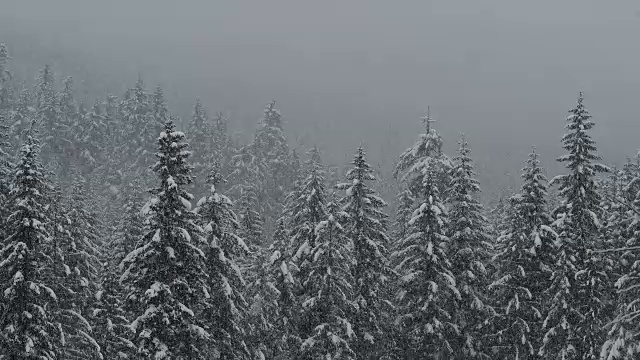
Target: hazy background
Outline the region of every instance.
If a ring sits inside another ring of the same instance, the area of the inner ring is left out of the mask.
[[[361,0],[285,1],[237,0],[187,1],[0,0],[0,41],[6,42],[13,57],[10,67],[19,75],[30,80],[44,63],[51,63],[59,75],[75,75],[80,99],[109,91],[119,95],[141,75],[149,88],[162,83],[172,110],[186,116],[196,96],[200,96],[210,113],[220,110],[231,112],[235,130],[253,129],[268,101],[276,99],[286,121],[286,129],[292,143],[319,144],[334,162],[343,162],[363,140],[372,161],[389,163],[415,140],[421,125],[419,118],[429,104],[451,155],[460,131],[468,136],[484,189],[489,193],[509,183],[506,173],[512,173],[515,180],[531,145],[537,145],[552,176],[559,170],[554,158],[561,153],[560,144],[567,109],[573,106],[580,89],[585,92],[587,106],[598,124],[594,135],[605,163],[621,163],[639,147],[640,121],[636,105],[640,97],[640,3],[636,0],[491,0],[385,1]]]

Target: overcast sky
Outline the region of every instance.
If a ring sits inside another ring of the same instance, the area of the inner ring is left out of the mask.
[[[429,104],[450,152],[455,149],[458,134],[465,131],[479,166],[484,187],[492,187],[488,180],[518,169],[533,144],[539,147],[545,165],[555,173],[566,111],[574,105],[579,90],[585,92],[587,106],[598,125],[594,134],[605,162],[620,162],[639,148],[640,118],[635,106],[640,99],[640,2],[629,0],[467,0],[375,1],[371,0],[275,1],[214,0],[210,1],[91,1],[59,1],[0,0],[0,37],[14,53],[14,60],[40,66],[50,60],[49,53],[56,53],[54,61],[63,64],[84,59],[102,75],[93,77],[133,81],[139,72],[150,85],[164,84],[173,104],[183,108],[199,95],[210,110],[232,111],[237,122],[256,122],[266,102],[277,99],[290,134],[308,133],[336,162],[364,141],[374,162],[383,148],[393,157],[413,142],[420,127],[419,118]]]

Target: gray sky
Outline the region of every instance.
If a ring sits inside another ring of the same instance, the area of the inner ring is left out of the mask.
[[[256,122],[266,102],[277,99],[291,134],[309,132],[336,162],[364,141],[373,161],[377,161],[382,147],[394,158],[415,140],[423,110],[430,105],[450,152],[455,149],[458,134],[464,131],[470,140],[485,189],[495,187],[496,179],[505,184],[504,172],[517,170],[533,144],[539,146],[544,165],[556,172],[555,158],[559,153],[566,111],[574,105],[579,89],[585,92],[587,106],[598,124],[595,136],[605,162],[619,162],[637,150],[640,121],[635,111],[640,89],[640,50],[637,39],[640,32],[640,2],[628,0],[605,1],[597,0],[460,0],[384,1],[364,0],[284,1],[236,0],[194,1],[65,1],[0,0],[0,40],[8,43],[15,60],[35,68],[52,61],[58,70],[90,74],[87,81],[98,84],[132,85],[139,71],[150,85],[164,84],[174,106],[183,109],[199,95],[210,111],[231,110],[238,122]]]

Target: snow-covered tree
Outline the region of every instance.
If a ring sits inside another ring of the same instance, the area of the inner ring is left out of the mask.
[[[144,169],[151,164],[151,155],[154,143],[155,125],[152,109],[148,94],[142,79],[138,79],[134,87],[127,91],[121,105],[122,121],[121,132],[122,140],[126,146],[122,150],[129,158],[133,166],[139,167]]]
[[[640,325],[637,319],[640,312],[640,305],[638,301],[640,297],[640,263],[637,259],[637,248],[640,244],[640,192],[637,192],[630,211],[630,223],[625,232],[630,236],[622,248],[611,248],[613,256],[631,260],[627,265],[621,268],[622,273],[614,284],[617,289],[617,310],[614,318],[608,328],[608,337],[601,349],[600,358],[608,360],[621,359],[631,359],[637,357],[640,352],[638,344],[638,336]],[[626,187],[637,186],[640,178],[631,181]]]
[[[296,266],[292,261],[291,246],[284,218],[280,218],[273,236],[273,240],[268,250],[267,277],[271,285],[275,290],[275,296],[272,300],[271,312],[267,316],[272,326],[273,347],[272,352],[274,359],[283,360],[292,358],[301,341],[295,329],[295,319],[299,310],[295,292],[297,284],[293,275],[297,270]]]
[[[48,275],[55,265],[49,252],[51,248],[51,238],[47,228],[49,217],[46,198],[51,189],[38,159],[39,145],[36,139],[27,135],[27,140],[21,151],[21,158],[16,168],[12,189],[9,197],[11,212],[4,224],[9,235],[3,240],[0,252],[0,279],[2,300],[0,310],[0,357],[8,359],[34,359],[53,360],[60,359],[63,339],[61,326],[56,320],[58,298]]]
[[[207,359],[208,341],[211,337],[201,316],[206,298],[210,297],[205,255],[199,246],[203,245],[201,228],[196,224],[197,216],[191,209],[190,200],[192,196],[183,189],[191,182],[191,168],[187,161],[190,154],[182,132],[176,131],[174,122],[168,121],[158,139],[157,163],[153,167],[161,183],[150,192],[156,197],[150,206],[150,227],[140,247],[129,253],[122,263],[124,272],[120,280],[128,289],[127,299],[133,303],[132,310],[135,315],[130,326],[135,335],[133,341],[137,348],[137,357],[144,359]]]
[[[557,159],[566,163],[568,174],[558,176],[552,180],[552,184],[558,184],[563,202],[560,208],[555,210],[557,220],[554,225],[559,236],[556,257],[557,263],[555,267],[549,295],[553,300],[544,321],[545,334],[539,354],[545,358],[594,359],[598,357],[605,333],[603,328],[607,320],[602,317],[604,294],[608,289],[606,275],[602,272],[603,263],[601,255],[593,252],[598,249],[599,214],[600,195],[597,191],[595,181],[597,173],[607,171],[606,167],[594,162],[599,160],[594,142],[588,133],[595,125],[583,103],[583,97],[580,93],[576,108],[570,109],[566,127],[569,132],[562,137],[563,148],[569,153]]]
[[[496,255],[499,271],[498,278],[490,287],[496,290],[496,297],[500,307],[498,318],[494,321],[496,329],[494,337],[496,341],[497,355],[504,359],[536,359],[542,333],[542,325],[544,310],[547,305],[546,292],[550,285],[549,280],[553,266],[555,234],[551,228],[551,218],[546,209],[546,180],[542,169],[539,164],[538,155],[534,150],[530,155],[522,175],[524,181],[520,193],[511,198],[512,210],[508,218],[510,226],[499,238],[501,251]]]
[[[43,156],[43,160],[46,165],[54,156],[61,154],[61,148],[60,139],[65,138],[59,131],[58,127],[59,119],[59,111],[57,99],[55,92],[54,85],[55,78],[51,66],[47,65],[40,71],[36,81],[36,108],[39,122],[42,127],[43,143],[43,149],[45,149]]]
[[[213,149],[210,148],[209,136],[215,136],[211,132],[206,112],[199,98],[197,98],[194,106],[193,111],[189,125],[188,130],[193,145],[192,149],[194,154],[193,159],[194,173],[195,177],[194,182],[194,190],[200,191],[204,186],[209,168],[208,160],[221,160],[216,157],[217,154],[209,154]]]
[[[331,202],[327,204],[328,216],[326,220],[320,221],[315,230],[316,238],[315,245],[311,250],[311,261],[309,275],[304,281],[306,288],[311,289],[303,298],[303,317],[310,332],[306,334],[301,346],[302,359],[354,359],[358,358],[352,346],[356,336],[353,327],[352,319],[359,307],[352,299],[354,295],[352,269],[354,261],[350,254],[353,245],[347,235],[345,230],[341,224],[347,216],[340,208],[336,202]]]
[[[0,43],[0,113],[4,113],[5,111],[9,109],[12,95],[9,88],[9,82],[12,78],[12,75],[7,66],[8,61],[10,58],[6,45],[4,43]]]
[[[196,211],[200,217],[204,226],[207,243],[206,249],[208,282],[210,289],[210,296],[207,300],[206,309],[203,314],[205,318],[214,343],[214,358],[229,360],[250,358],[249,351],[245,341],[245,329],[242,324],[246,319],[247,303],[243,295],[245,288],[245,281],[237,263],[239,259],[245,257],[249,250],[243,239],[237,236],[239,226],[236,215],[233,211],[233,204],[226,196],[217,192],[217,186],[222,178],[215,168],[209,179],[211,186],[210,195],[199,200]]]
[[[314,232],[317,225],[327,218],[326,199],[325,171],[322,165],[319,150],[315,147],[308,152],[309,159],[306,163],[306,167],[305,171],[306,175],[305,179],[301,181],[299,188],[292,193],[298,197],[291,199],[291,205],[289,206],[291,217],[289,226],[293,253],[293,260],[296,264],[299,270],[297,275],[301,282],[305,281],[309,273],[309,266],[312,261],[311,252],[316,246],[316,237]]]
[[[441,137],[431,126],[434,121],[428,112],[422,119],[426,127],[425,133],[421,134],[419,140],[411,147],[405,150],[399,157],[394,173],[394,177],[399,178],[404,183],[413,196],[417,198],[424,193],[422,186],[423,173],[420,172],[428,165],[434,168],[437,183],[440,193],[444,194],[445,190],[449,187],[452,164],[450,160],[442,151],[443,141]]]
[[[396,198],[396,213],[393,226],[393,232],[392,234],[394,246],[406,238],[407,235],[410,230],[408,223],[412,216],[415,200],[410,191],[405,189],[405,190],[400,191]]]
[[[254,140],[254,149],[259,160],[264,163],[265,171],[265,183],[263,187],[264,195],[267,200],[265,206],[269,213],[276,214],[280,214],[282,210],[282,206],[285,199],[285,193],[291,185],[291,179],[289,179],[287,170],[288,162],[287,162],[289,151],[286,136],[284,135],[281,114],[279,110],[275,108],[275,101],[271,101],[266,107]]]
[[[25,140],[25,135],[30,127],[31,123],[35,116],[35,109],[32,105],[32,101],[31,96],[28,90],[24,89],[19,93],[18,98],[9,114],[9,132],[12,145],[17,146]]]
[[[487,233],[488,222],[483,213],[483,207],[479,202],[476,197],[481,190],[478,182],[475,178],[475,174],[470,156],[470,149],[463,135],[459,142],[459,149],[458,154],[454,159],[455,164],[452,170],[450,186],[448,196],[450,222],[447,230],[447,234],[451,242],[448,251],[453,266],[452,271],[462,299],[455,303],[454,321],[461,333],[460,341],[455,347],[457,356],[462,356],[466,358],[487,358],[486,352],[487,348],[483,342],[481,328],[484,322],[493,311],[487,300],[486,288],[489,283],[489,278],[485,266],[490,256],[490,239]]]
[[[404,338],[399,346],[405,358],[428,356],[435,359],[453,355],[455,350],[455,340],[459,335],[458,329],[454,323],[454,317],[447,305],[454,301],[460,301],[460,295],[452,271],[452,264],[447,253],[448,239],[445,232],[448,221],[445,207],[440,197],[438,181],[438,169],[431,164],[434,159],[422,163],[422,168],[413,170],[421,174],[420,184],[419,203],[407,221],[405,237],[399,240],[393,255],[396,270],[400,277],[397,302],[399,316],[398,321]]]
[[[79,125],[76,131],[76,142],[78,162],[83,174],[90,173],[102,164],[103,164],[110,139],[108,129],[101,101],[96,99],[90,111],[85,114],[79,121]]]
[[[76,176],[70,188],[71,192],[67,197],[65,204],[55,206],[56,211],[63,213],[56,214],[54,222],[55,260],[57,268],[53,273],[56,280],[54,288],[59,298],[59,304],[60,310],[59,317],[65,336],[65,342],[63,348],[64,359],[71,359],[99,358],[100,350],[92,335],[92,326],[89,321],[93,304],[93,297],[97,289],[97,280],[99,268],[99,252],[97,243],[100,236],[95,215],[89,212],[87,208],[84,186]]]
[[[129,359],[136,353],[136,346],[130,341],[131,335],[129,331],[127,315],[124,310],[123,297],[125,292],[119,282],[118,277],[119,277],[116,263],[112,261],[108,261],[103,264],[104,275],[95,294],[95,302],[92,317],[92,321],[94,325],[94,337],[100,348],[103,359],[112,359],[116,360]]]
[[[368,184],[375,180],[372,170],[365,157],[365,150],[359,147],[352,163],[353,167],[346,174],[347,183],[336,185],[338,189],[346,191],[346,195],[339,201],[348,218],[344,224],[347,234],[354,245],[353,252],[355,263],[353,269],[355,300],[359,308],[355,323],[355,329],[358,339],[356,349],[360,357],[367,358],[374,358],[378,355],[384,339],[383,322],[382,314],[387,306],[382,291],[391,273],[387,258],[387,251],[384,245],[389,243],[387,232],[386,215],[383,211],[386,204]]]

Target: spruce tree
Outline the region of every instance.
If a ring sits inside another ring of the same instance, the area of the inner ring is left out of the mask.
[[[312,290],[305,294],[302,302],[304,317],[307,322],[310,333],[306,334],[301,346],[302,359],[356,359],[357,356],[352,346],[356,336],[353,326],[352,318],[358,309],[358,305],[352,300],[354,294],[352,268],[354,261],[350,254],[350,249],[353,245],[348,237],[342,224],[347,216],[339,207],[336,202],[327,203],[328,216],[326,220],[321,220],[315,230],[316,237],[315,245],[311,250],[309,274],[304,280],[305,287]]]
[[[560,157],[558,161],[567,163],[568,174],[558,176],[552,180],[552,184],[558,184],[563,202],[560,208],[555,210],[557,220],[554,225],[559,236],[559,247],[556,253],[557,264],[554,268],[552,287],[548,291],[553,300],[544,322],[545,333],[539,354],[545,358],[594,359],[599,356],[600,348],[604,341],[604,326],[607,320],[603,318],[603,292],[607,291],[606,275],[602,271],[603,262],[601,255],[593,252],[598,248],[599,215],[600,195],[596,190],[595,179],[597,173],[607,171],[607,168],[594,162],[599,160],[594,142],[588,133],[595,125],[583,103],[582,92],[578,99],[577,106],[569,111],[566,128],[569,132],[562,137],[563,148],[569,153]]]
[[[344,225],[347,233],[354,245],[353,252],[355,263],[353,270],[355,299],[359,309],[354,325],[358,340],[355,348],[360,357],[367,359],[379,357],[381,346],[384,340],[383,321],[382,315],[387,305],[383,296],[383,289],[391,273],[387,258],[387,251],[384,245],[389,243],[386,223],[387,215],[383,212],[386,202],[379,197],[373,189],[369,187],[369,183],[375,180],[372,169],[366,160],[364,149],[359,147],[352,163],[353,167],[346,174],[347,183],[337,185],[338,189],[346,191],[346,196],[340,200],[340,204],[348,217]]]
[[[36,80],[36,105],[38,120],[43,128],[42,130],[43,136],[43,148],[45,151],[43,155],[43,161],[46,165],[53,157],[61,155],[61,144],[59,140],[64,138],[64,135],[59,132],[58,124],[59,122],[59,109],[54,87],[54,75],[50,66],[46,65],[40,72]]]
[[[11,97],[9,87],[9,82],[12,78],[12,75],[7,66],[8,61],[10,58],[6,45],[4,43],[0,43],[0,114],[1,114],[8,110],[10,106]]]
[[[98,258],[99,252],[97,243],[100,237],[97,229],[98,225],[94,214],[90,213],[87,208],[84,186],[77,177],[71,185],[71,194],[66,196],[66,203],[61,206],[55,206],[56,210],[63,213],[57,215],[54,222],[55,228],[55,259],[58,269],[54,272],[57,280],[54,288],[59,297],[60,312],[59,317],[65,336],[65,341],[63,349],[65,359],[76,359],[99,358],[100,350],[92,334],[92,326],[90,322],[92,311],[94,295],[97,289],[97,280],[100,263]]]
[[[269,248],[268,269],[268,277],[270,284],[276,291],[276,296],[271,300],[273,304],[271,308],[272,312],[267,315],[273,327],[273,358],[280,360],[293,358],[301,341],[295,329],[295,319],[299,310],[295,292],[297,284],[293,274],[297,272],[297,268],[292,261],[291,246],[284,218],[280,218],[273,236],[273,240]]]
[[[215,154],[209,154],[213,149],[210,148],[209,136],[215,136],[215,134],[210,134],[211,130],[209,124],[206,112],[199,98],[197,98],[194,106],[192,115],[188,130],[189,135],[192,139],[194,156],[193,157],[194,174],[196,178],[194,181],[194,190],[199,191],[204,188],[204,186],[209,168],[208,163],[209,160],[219,160]]]
[[[544,310],[547,305],[546,292],[550,285],[549,280],[553,263],[555,233],[551,228],[551,218],[546,209],[546,180],[542,169],[539,165],[538,154],[533,150],[522,173],[523,183],[520,194],[511,197],[512,211],[509,216],[509,228],[498,238],[502,249],[496,256],[499,270],[498,279],[490,286],[496,290],[501,309],[495,325],[497,330],[495,335],[497,355],[504,359],[536,359],[542,335],[542,325]]]
[[[205,256],[198,246],[202,245],[201,229],[196,223],[198,217],[190,208],[191,195],[184,190],[185,186],[191,183],[191,168],[187,162],[190,153],[184,140],[184,134],[176,130],[173,121],[168,121],[158,139],[157,163],[152,167],[160,179],[160,185],[151,191],[155,198],[150,207],[150,229],[144,236],[142,245],[127,255],[123,262],[125,270],[120,280],[128,289],[127,299],[134,303],[132,310],[135,315],[130,327],[135,333],[134,342],[137,348],[137,357],[144,359],[208,359],[207,342],[211,337],[201,316],[205,303],[204,299],[209,296]]]
[[[640,283],[640,263],[637,259],[637,248],[640,244],[640,192],[637,192],[628,215],[630,222],[625,230],[628,239],[622,247],[610,247],[612,256],[630,260],[626,265],[620,268],[621,274],[616,280],[614,284],[617,291],[617,307],[615,315],[608,328],[607,339],[602,346],[600,358],[608,360],[621,359],[631,359],[637,357],[640,352],[638,345],[637,336],[640,325],[636,319],[640,313],[640,305],[638,301],[640,294],[638,290]],[[638,185],[640,178],[636,178],[627,185],[626,189]]]
[[[9,199],[12,213],[5,221],[6,230],[9,235],[3,241],[3,246],[0,252],[0,270],[2,302],[0,309],[0,357],[11,359],[36,359],[55,360],[61,358],[61,351],[63,340],[61,326],[56,320],[58,298],[48,275],[53,270],[54,264],[49,252],[52,246],[50,235],[47,228],[50,216],[46,203],[46,197],[52,188],[47,181],[38,158],[39,144],[33,137],[27,136],[26,142],[21,151],[21,158],[16,168],[13,184]]]
[[[394,171],[394,177],[399,178],[403,182],[414,197],[417,198],[423,193],[423,187],[422,183],[423,175],[420,169],[424,169],[427,164],[434,168],[437,184],[440,193],[443,194],[449,186],[452,164],[449,158],[442,152],[443,140],[436,130],[431,127],[431,124],[436,121],[428,114],[422,118],[426,128],[425,133],[421,134],[419,140],[411,147],[405,150],[400,156]]]
[[[156,133],[151,104],[149,99],[149,95],[142,80],[139,78],[134,87],[127,91],[121,105],[122,121],[121,132],[122,140],[126,145],[122,150],[128,158],[130,166],[145,169],[151,162],[151,155]]]
[[[11,143],[14,147],[18,147],[26,140],[25,136],[30,127],[30,122],[34,119],[35,109],[32,105],[31,95],[27,89],[23,89],[19,94],[17,100],[14,105],[13,110],[9,112],[9,132],[11,139]]]
[[[298,196],[291,201],[290,212],[292,216],[289,227],[290,227],[291,242],[293,247],[293,260],[296,264],[299,270],[298,278],[304,282],[310,272],[309,267],[312,261],[311,254],[316,245],[316,237],[314,232],[317,225],[327,218],[326,199],[325,171],[322,165],[319,150],[315,147],[308,152],[309,159],[306,164],[305,178],[300,184],[300,188],[293,193]],[[306,292],[305,288],[301,291]]]
[[[453,266],[452,271],[462,299],[454,304],[455,308],[454,321],[461,333],[461,337],[455,347],[457,356],[468,358],[487,358],[487,348],[482,339],[482,327],[486,319],[492,315],[492,309],[488,303],[487,295],[485,290],[489,283],[489,279],[485,264],[490,256],[490,239],[487,233],[487,220],[483,214],[483,207],[475,197],[481,190],[475,176],[468,144],[463,135],[459,142],[459,148],[458,155],[453,159],[455,163],[451,175],[451,181],[448,196],[450,222],[447,230],[447,234],[451,242],[448,251]]]
[[[285,193],[291,185],[291,181],[288,177],[287,171],[289,150],[286,137],[284,136],[281,114],[279,110],[275,108],[275,101],[271,101],[266,107],[254,140],[254,147],[256,155],[265,167],[265,174],[264,195],[267,200],[265,207],[271,213],[280,215],[285,198]],[[270,223],[276,219],[268,219]]]
[[[249,359],[249,350],[245,342],[245,329],[242,324],[246,319],[247,303],[244,297],[245,288],[246,284],[237,261],[246,256],[249,250],[243,239],[237,236],[239,226],[236,215],[233,211],[233,204],[226,196],[217,192],[217,185],[223,180],[215,167],[209,179],[211,186],[210,195],[199,200],[196,211],[200,217],[204,227],[207,243],[206,249],[208,282],[210,290],[210,294],[205,305],[204,317],[213,340],[214,345],[213,358],[219,358],[224,360]]]
[[[415,181],[420,183],[419,201],[407,220],[405,237],[400,239],[393,255],[394,261],[397,265],[395,269],[400,276],[398,288],[397,303],[399,316],[398,321],[403,337],[396,345],[401,352],[400,358],[428,356],[435,359],[453,356],[455,349],[455,340],[459,333],[455,323],[454,315],[446,305],[454,301],[460,301],[460,296],[452,270],[452,264],[447,251],[449,240],[445,232],[448,223],[446,209],[440,197],[438,179],[438,170],[433,163],[438,159],[431,159],[420,163],[421,168],[414,171],[423,175]]]

